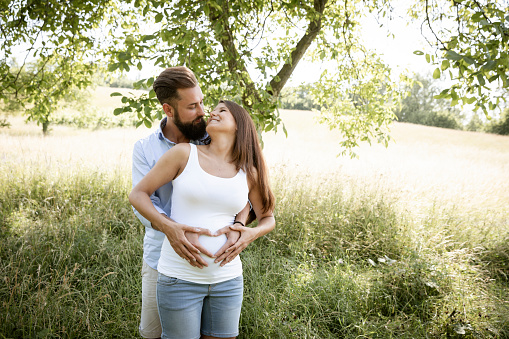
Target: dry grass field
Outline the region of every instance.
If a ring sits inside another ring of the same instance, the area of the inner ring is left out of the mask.
[[[405,201],[412,203],[411,207],[436,203],[461,204],[466,211],[493,210],[506,210],[509,205],[509,137],[479,133],[453,130],[401,123],[394,123],[391,128],[391,135],[393,139],[388,148],[377,144],[366,144],[357,149],[358,159],[335,156],[341,151],[338,144],[341,136],[337,131],[330,131],[327,127],[316,123],[313,112],[299,111],[282,111],[282,117],[289,132],[287,139],[283,133],[269,134],[265,137],[265,153],[271,164],[283,166],[316,176],[334,174],[349,180],[357,181],[360,185],[381,186],[399,196]]]
[[[390,191],[410,204],[409,210],[436,203],[459,205],[466,212],[488,210],[507,211],[509,204],[509,137],[399,123],[394,123],[391,128],[392,141],[388,148],[377,144],[370,145],[366,144],[357,149],[358,159],[352,159],[347,156],[338,157],[340,133],[317,123],[313,112],[282,110],[281,116],[288,131],[288,137],[279,129],[278,133],[266,133],[264,137],[264,151],[268,162],[274,172],[289,171],[308,181],[331,176],[367,187],[379,187]],[[129,171],[130,167],[132,146],[136,140],[148,134],[151,130],[144,127],[94,130],[82,130],[54,125],[52,134],[46,138],[41,135],[40,127],[32,123],[26,125],[21,117],[10,117],[11,129],[1,129],[0,156],[1,161],[28,162],[41,162],[61,168],[74,166]],[[119,103],[119,97],[109,97],[110,93],[119,90],[100,87],[95,90],[92,109],[114,109]]]

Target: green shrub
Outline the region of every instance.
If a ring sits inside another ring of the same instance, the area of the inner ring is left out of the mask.
[[[500,118],[500,119],[493,121],[492,122],[487,124],[486,128],[486,132],[495,134],[504,135],[509,135],[509,109],[506,109],[502,114]]]
[[[424,125],[438,127],[442,128],[457,129],[461,130],[462,126],[455,115],[446,110],[437,112],[433,111],[426,116],[425,122],[424,120]]]

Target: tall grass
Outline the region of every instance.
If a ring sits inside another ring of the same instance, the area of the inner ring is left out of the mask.
[[[419,218],[405,210],[400,197],[381,185],[363,185],[339,174],[312,178],[295,174],[281,167],[272,179],[277,198],[276,230],[250,245],[242,254],[245,278],[245,297],[241,319],[241,338],[438,338],[509,338],[508,276],[509,272],[509,237],[507,231],[507,216],[491,214],[472,216],[438,204],[422,213]],[[87,168],[62,170],[41,163],[37,165],[11,162],[0,165],[0,278],[0,338],[137,337],[141,284],[140,273],[143,231],[131,210],[127,198],[130,187],[128,171],[111,172]]]

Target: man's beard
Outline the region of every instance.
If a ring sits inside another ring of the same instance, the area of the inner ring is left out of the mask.
[[[174,123],[180,131],[187,139],[194,140],[198,140],[202,139],[205,135],[206,131],[206,123],[204,118],[202,116],[198,124],[193,121],[187,123],[183,123],[180,119],[179,112],[175,109],[173,120]]]

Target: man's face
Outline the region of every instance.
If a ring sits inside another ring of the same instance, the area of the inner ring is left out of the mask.
[[[173,120],[175,124],[185,137],[191,140],[196,140],[200,139],[205,135],[206,123],[204,118],[203,95],[199,86],[193,88],[183,89],[179,89],[178,92],[181,99],[179,100],[174,108]]]

